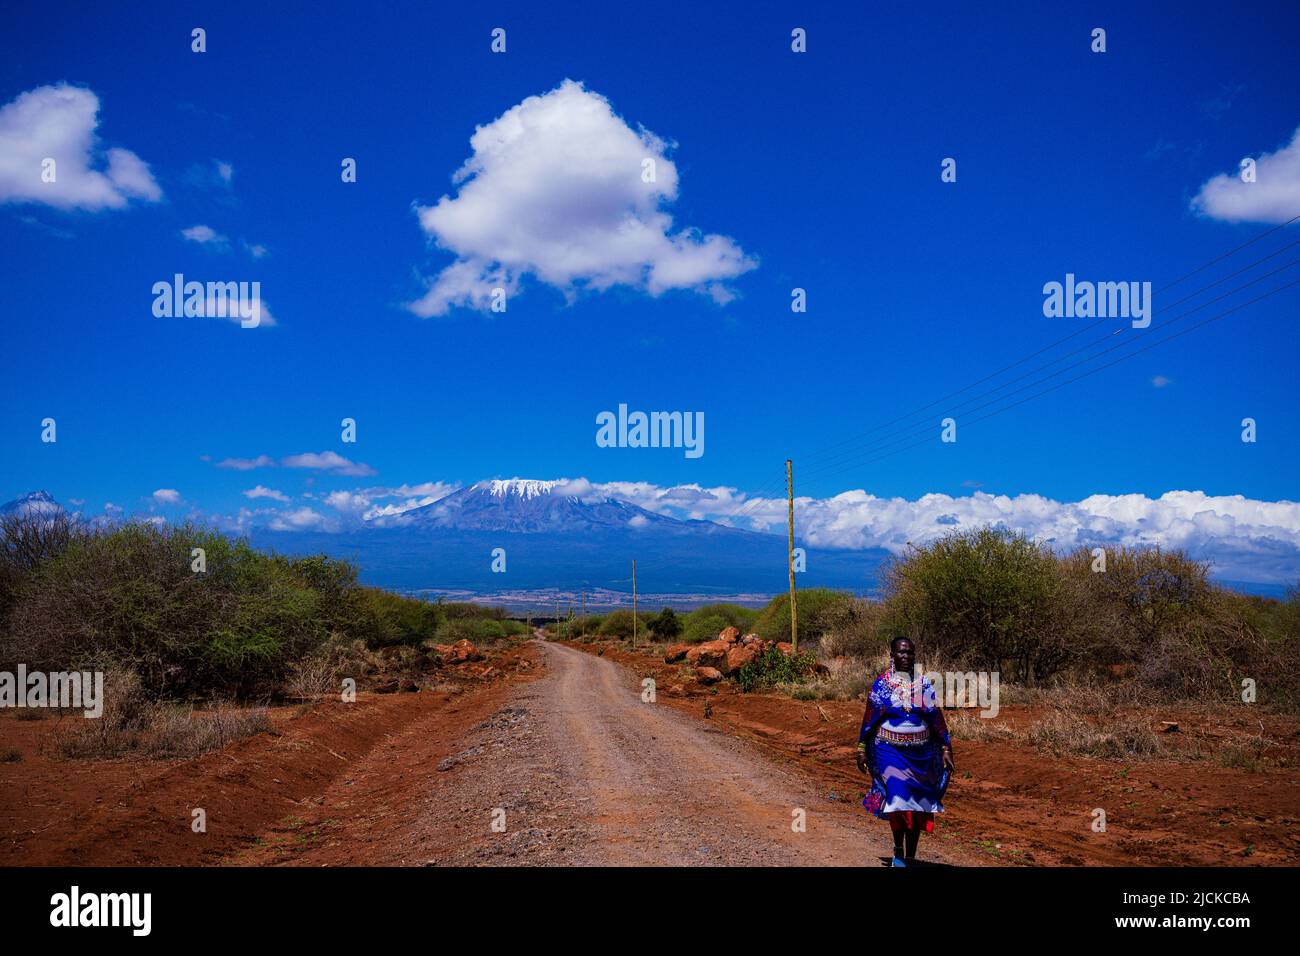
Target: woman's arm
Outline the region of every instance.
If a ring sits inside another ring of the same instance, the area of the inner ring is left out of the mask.
[[[871,771],[874,777],[874,770],[872,752],[872,745],[879,725],[883,722],[885,715],[885,709],[873,703],[874,695],[870,693],[860,729],[859,740],[857,746],[857,761],[858,769],[862,772]]]
[[[951,737],[941,709],[936,705],[922,712],[932,735],[941,743],[944,765],[951,771],[953,767]]]

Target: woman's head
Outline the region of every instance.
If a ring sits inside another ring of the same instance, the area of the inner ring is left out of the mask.
[[[913,642],[905,636],[895,636],[890,643],[890,653],[895,670],[910,671],[915,659],[915,654]]]

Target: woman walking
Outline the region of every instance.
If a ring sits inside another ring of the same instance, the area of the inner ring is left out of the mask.
[[[904,867],[914,860],[921,831],[932,832],[935,813],[944,812],[941,801],[953,766],[950,736],[931,683],[920,674],[914,674],[915,655],[912,640],[897,636],[890,642],[891,666],[876,679],[870,692],[860,732],[856,758],[859,771],[871,774],[873,785],[863,804],[878,817],[889,820],[894,840],[893,867]]]

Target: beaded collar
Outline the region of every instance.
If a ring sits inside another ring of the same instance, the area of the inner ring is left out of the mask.
[[[924,688],[922,675],[907,677],[896,671],[892,664],[882,676],[888,688],[892,702],[910,712],[914,702],[924,700],[923,692]]]

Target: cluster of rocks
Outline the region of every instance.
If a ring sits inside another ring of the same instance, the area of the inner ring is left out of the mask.
[[[698,644],[679,643],[668,647],[663,658],[666,663],[675,663],[683,661],[694,667],[697,679],[703,684],[712,684],[736,672],[765,653],[774,646],[783,653],[789,655],[795,651],[789,642],[769,642],[752,633],[742,636],[736,627],[730,626],[721,631],[716,639]]]
[[[443,664],[458,664],[483,660],[483,656],[468,639],[462,639],[452,644],[434,644],[433,648],[437,652]]]
[[[409,659],[403,659],[401,652],[404,648],[383,648],[378,654],[385,671],[400,670],[399,674],[384,673],[379,676],[371,689],[377,693],[418,692],[421,688],[421,677],[431,669],[440,669],[448,666],[467,665],[485,661],[484,655],[466,638],[451,644],[433,644],[429,653],[422,649]],[[482,680],[491,680],[497,673],[496,669],[487,663],[476,667],[457,667],[456,674]]]

